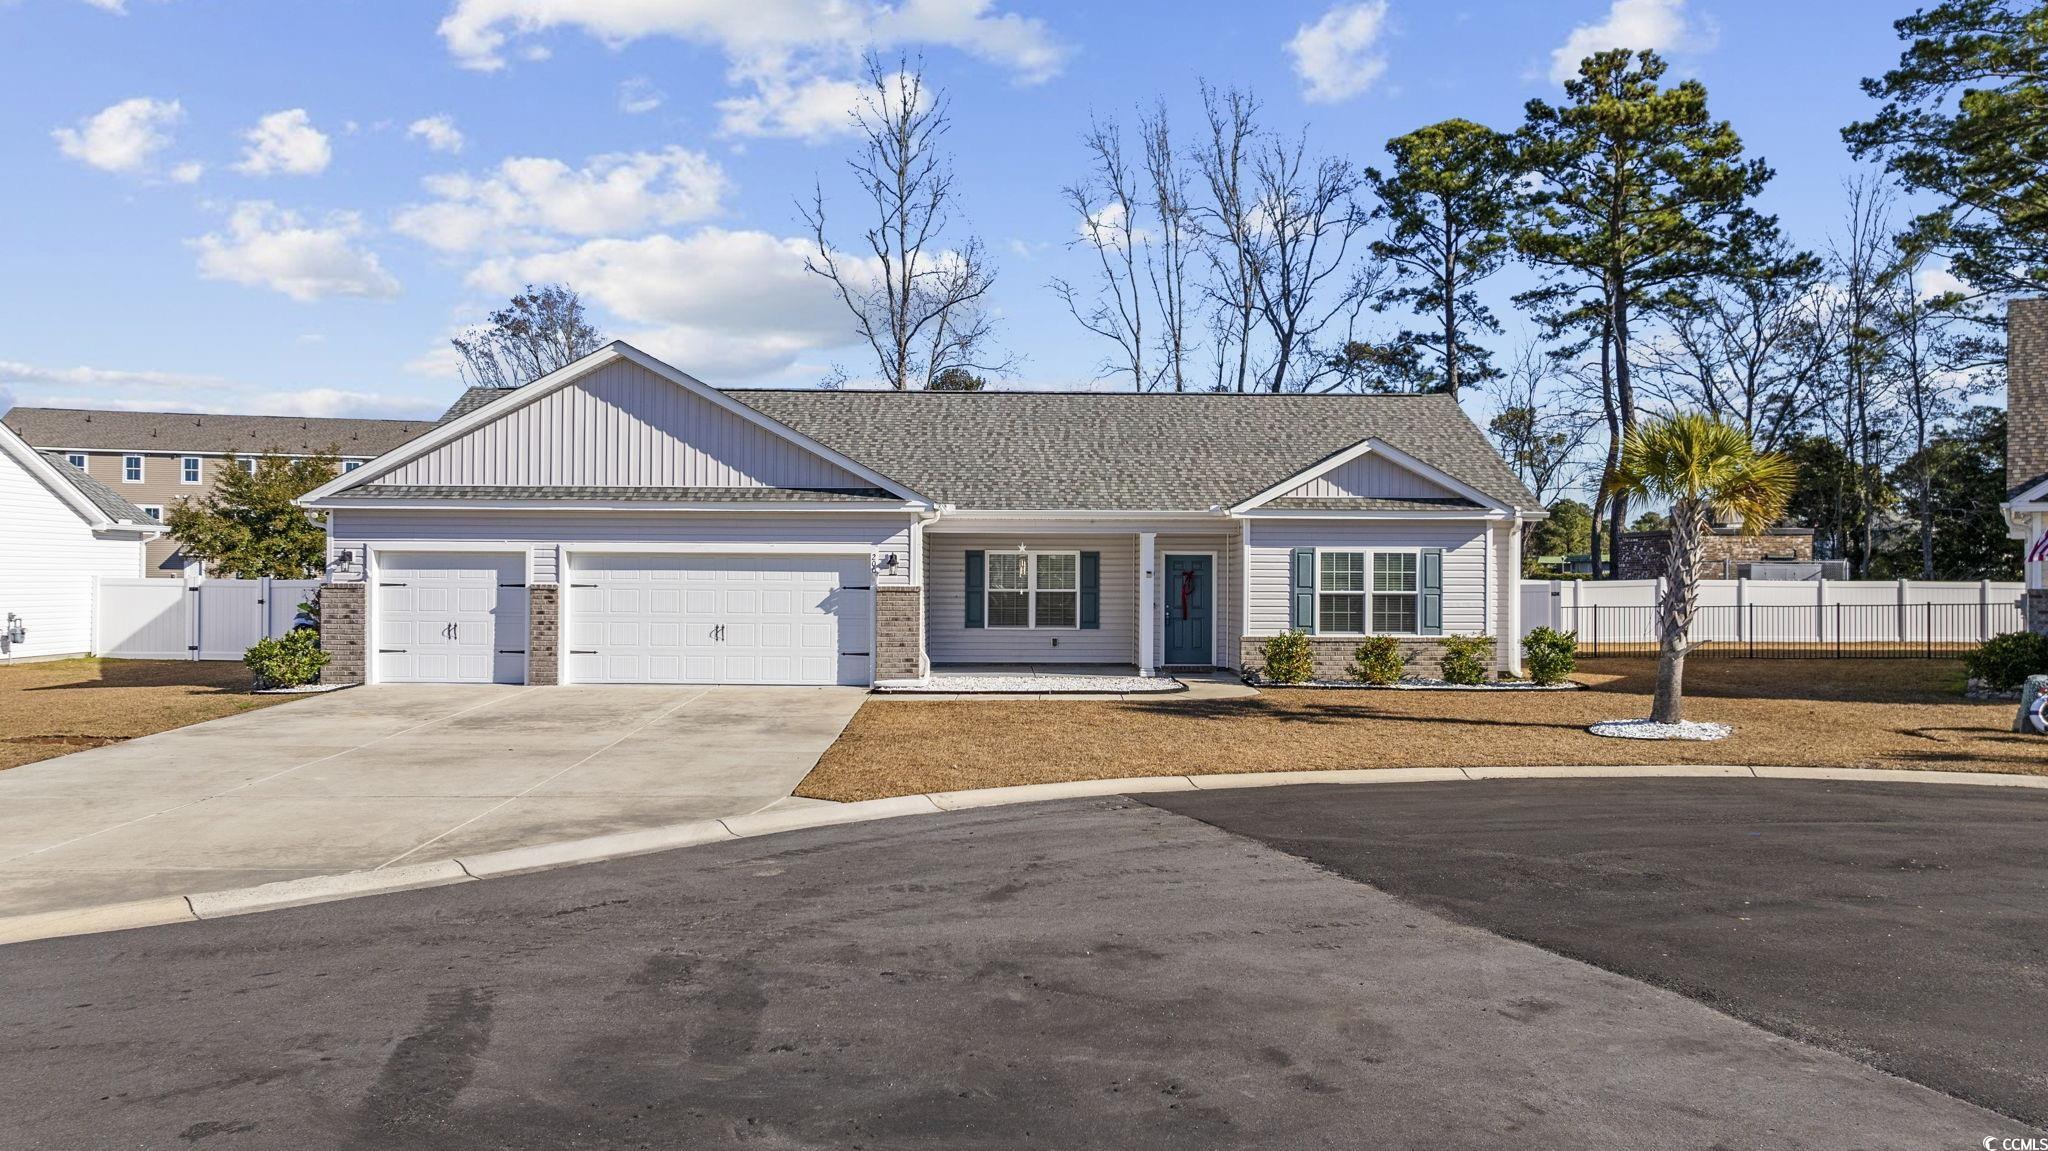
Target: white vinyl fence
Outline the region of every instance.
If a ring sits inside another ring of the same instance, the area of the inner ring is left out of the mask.
[[[94,653],[119,658],[213,660],[239,660],[250,645],[260,638],[281,636],[292,629],[298,606],[320,586],[317,580],[218,579],[189,584],[175,579],[101,579],[97,581]]]
[[[1950,656],[1973,648],[1990,636],[2024,629],[2021,601],[2025,585],[2016,582],[1828,581],[1703,580],[1690,639],[1706,653],[1754,657],[1871,656]],[[1581,654],[1633,654],[1656,646],[1656,607],[1661,580],[1623,581],[1524,581],[1521,588],[1523,633],[1540,625],[1578,633]]]

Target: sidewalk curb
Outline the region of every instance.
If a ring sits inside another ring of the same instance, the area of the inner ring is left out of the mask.
[[[480,881],[811,828],[1064,799],[1153,792],[1310,785],[1355,785],[1531,779],[1620,778],[1746,778],[1851,782],[1897,782],[2048,790],[2048,777],[1974,772],[1723,765],[1564,766],[1363,769],[1112,778],[910,795],[811,808],[771,811],[466,856],[444,861],[289,880],[258,886],[0,918],[0,945],[46,939],[207,920],[353,898]]]

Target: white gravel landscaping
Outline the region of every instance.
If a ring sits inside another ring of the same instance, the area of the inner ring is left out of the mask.
[[[1593,734],[1613,738],[1649,740],[1716,741],[1727,738],[1733,731],[1728,724],[1687,721],[1674,724],[1664,724],[1645,719],[1607,721],[1593,725],[1587,729]]]
[[[316,683],[285,687],[252,688],[252,694],[271,695],[290,695],[315,694],[339,690],[354,685],[346,684],[321,684]]]
[[[872,689],[879,693],[1000,694],[1155,694],[1185,691],[1186,685],[1170,677],[1110,676],[1102,675],[1062,675],[1054,673],[1014,674],[936,674],[923,680],[882,680],[875,683]]]

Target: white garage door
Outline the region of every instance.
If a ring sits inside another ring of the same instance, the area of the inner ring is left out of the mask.
[[[872,608],[871,575],[864,560],[850,557],[590,555],[573,558],[568,609],[568,678],[577,683],[867,684]]]
[[[379,556],[376,595],[375,654],[380,682],[524,683],[528,617],[523,557],[515,555],[470,555],[439,553],[402,553]]]

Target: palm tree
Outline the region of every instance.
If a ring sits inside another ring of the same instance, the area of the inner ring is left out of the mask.
[[[1697,606],[1699,557],[1704,536],[1713,523],[1741,519],[1745,531],[1755,535],[1782,514],[1796,487],[1797,467],[1786,455],[1759,452],[1743,428],[1704,413],[1686,413],[1638,425],[1625,439],[1618,463],[1607,484],[1610,494],[1645,501],[1670,501],[1669,549],[1658,617],[1660,656],[1651,720],[1657,723],[1682,723],[1683,662],[1689,647],[1689,629]]]

